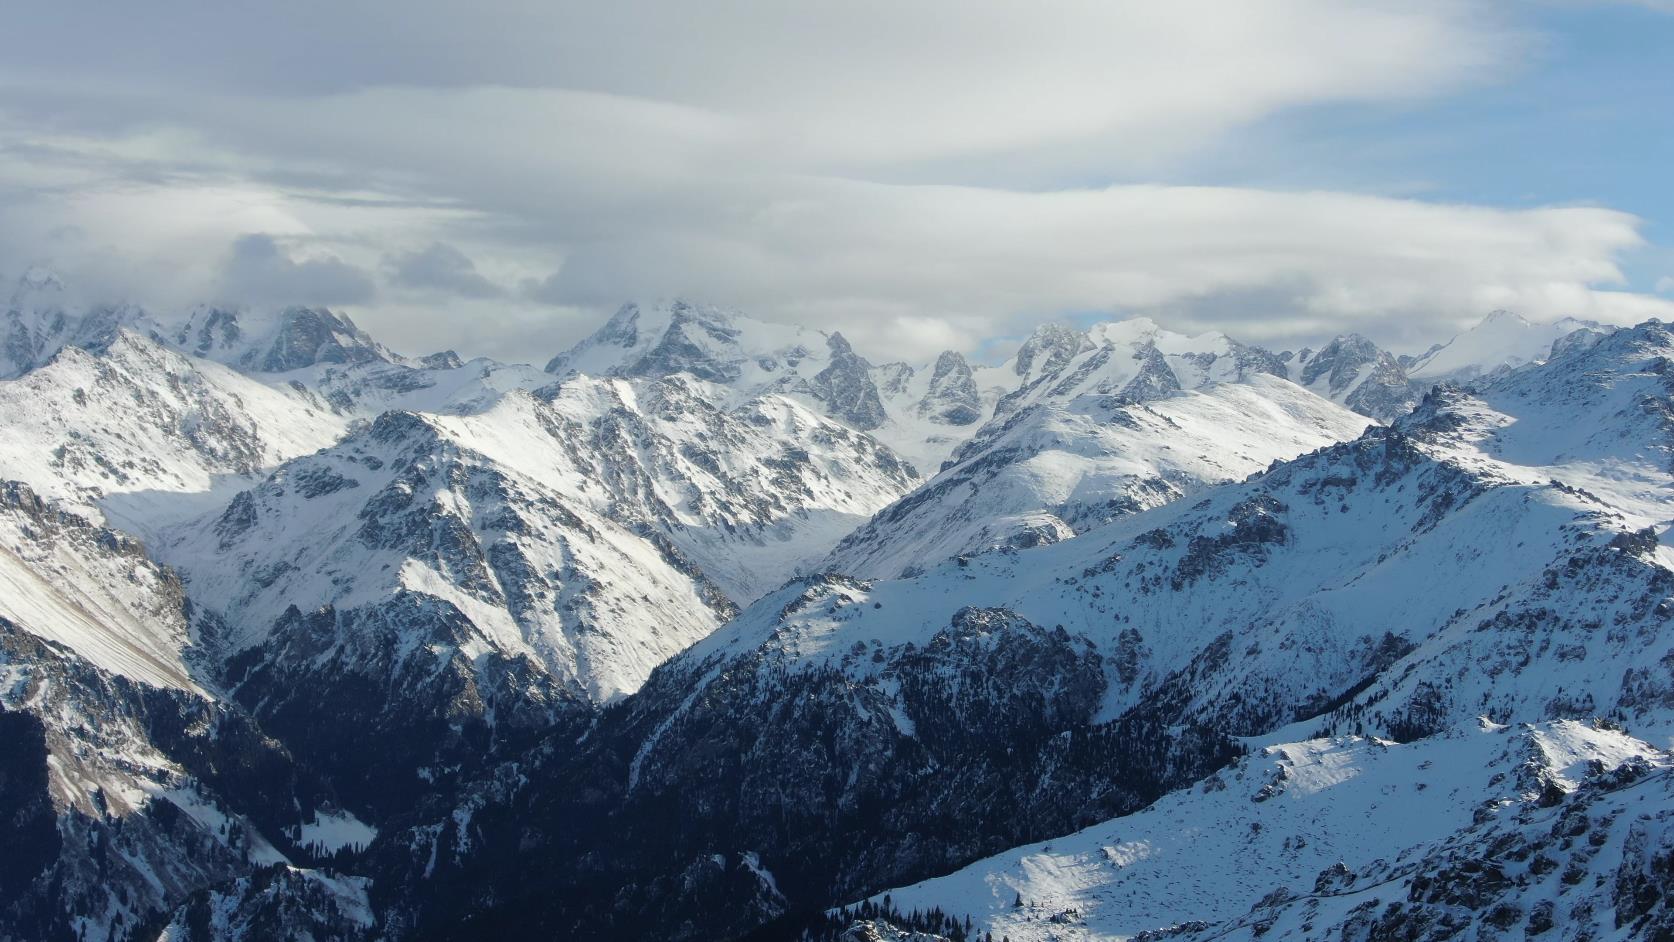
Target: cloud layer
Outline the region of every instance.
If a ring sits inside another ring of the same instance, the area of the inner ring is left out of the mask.
[[[1620,259],[1641,244],[1639,220],[1609,208],[1502,209],[1348,193],[1154,184],[1204,152],[1236,149],[1241,130],[1280,113],[1324,105],[1409,103],[1512,74],[1540,42],[1487,3],[1288,0],[1267,4],[1097,2],[1032,5],[935,2],[768,6],[747,3],[489,4],[467,17],[427,0],[391,19],[365,5],[299,3],[261,11],[169,1],[141,8],[25,2],[13,18],[33,39],[0,65],[0,273],[44,261],[97,290],[168,306],[213,297],[342,304],[400,349],[455,348],[528,360],[574,339],[623,298],[683,294],[844,331],[861,342],[920,357],[1080,311],[1148,311],[1257,339],[1287,340],[1358,328],[1396,343],[1446,330],[1495,307],[1623,320],[1669,311],[1669,300],[1621,292]]]

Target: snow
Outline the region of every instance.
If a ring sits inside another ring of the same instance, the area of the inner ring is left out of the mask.
[[[1091,395],[1039,403],[961,451],[955,463],[882,514],[835,549],[824,568],[865,577],[891,577],[955,555],[978,553],[1016,543],[1022,534],[1045,534],[1053,542],[1102,524],[1116,514],[1149,509],[1216,484],[1242,479],[1276,462],[1358,435],[1371,421],[1275,376],[1256,374],[1241,382],[1216,383],[1150,402],[1112,407]]]
[[[100,356],[69,346],[45,365],[15,380],[0,382],[0,411],[7,416],[8,433],[0,443],[0,465],[6,478],[18,480],[80,512],[145,536],[227,495],[264,468],[330,444],[344,432],[345,420],[308,402],[289,389],[275,389],[212,362],[189,358],[141,336],[123,332]]]
[[[515,390],[479,412],[387,417],[323,452],[284,465],[246,497],[257,525],[244,534],[230,534],[221,511],[171,530],[155,543],[158,555],[184,572],[194,597],[241,628],[232,640],[238,649],[258,643],[287,608],[374,606],[401,589],[447,601],[466,615],[494,651],[528,654],[592,698],[605,701],[634,690],[657,664],[715,628],[728,614],[706,589],[711,579],[745,602],[825,553],[844,531],[905,489],[909,479],[890,470],[892,459],[847,429],[782,397],[766,397],[728,413],[702,409],[680,380],[638,390],[626,381],[577,378],[565,382],[549,402]],[[456,529],[414,532],[390,544],[371,534],[416,526],[409,509],[428,506],[432,519]],[[633,526],[637,522],[662,531],[697,567],[691,572]],[[469,533],[485,561],[474,563],[450,542],[453,532]],[[805,459],[790,469],[767,467],[761,459],[793,451]],[[796,474],[797,487],[778,498],[770,492],[781,474]],[[311,480],[333,481],[331,492],[306,496]]]
[[[488,361],[406,360],[322,311],[237,312],[240,334],[214,334],[221,312],[195,311],[182,327],[134,307],[66,313],[56,279],[31,272],[0,327],[16,361],[0,362],[0,479],[24,482],[0,503],[0,617],[53,647],[0,666],[0,699],[47,722],[52,799],[93,821],[169,800],[214,844],[249,865],[287,863],[264,837],[155,747],[135,716],[89,706],[119,676],[198,702],[221,695],[200,676],[207,659],[256,646],[289,608],[375,611],[412,595],[465,616],[464,660],[523,655],[597,705],[627,696],[672,657],[692,687],[648,732],[627,768],[631,790],[680,717],[733,671],[840,671],[880,709],[878,729],[918,737],[892,656],[925,647],[966,606],[995,607],[1085,641],[1108,668],[1094,723],[1122,716],[1180,677],[1179,721],[1243,725],[1248,758],[1139,812],[893,892],[894,905],[964,912],[1013,940],[1116,938],[1193,919],[1245,927],[1253,905],[1280,887],[1305,896],[1336,862],[1358,873],[1357,895],[1380,879],[1396,887],[1436,854],[1521,818],[1539,791],[1582,792],[1597,771],[1642,757],[1661,770],[1674,739],[1674,692],[1660,667],[1671,635],[1674,504],[1674,336],[1657,323],[1612,333],[1578,321],[1536,326],[1502,313],[1393,373],[1386,353],[1301,389],[1295,365],[1216,333],[1187,337],[1145,319],[1039,333],[1007,364],[975,367],[950,395],[931,390],[931,365],[871,364],[844,380],[877,387],[876,428],[817,381],[832,363],[855,364],[833,335],[688,305],[632,306],[545,371]],[[322,851],[364,847],[379,832],[344,809],[323,809],[294,825],[297,841]],[[1361,390],[1386,388],[1403,410],[1413,401],[1404,377],[1446,385],[1386,429],[1340,406]],[[182,872],[120,847],[111,858],[146,898],[178,895]],[[364,880],[291,870],[326,889],[353,922],[373,924]],[[1406,745],[1349,732],[1388,733],[1426,703],[1435,723]],[[416,632],[396,638],[393,658],[449,655]],[[451,818],[465,848],[476,806],[465,804]],[[741,859],[774,894],[778,884],[757,853]],[[1627,732],[1562,718],[1596,714]],[[948,425],[948,401],[977,421]],[[833,568],[877,581],[813,574]]]
[[[1601,326],[1593,322],[1567,318],[1550,323],[1533,323],[1512,312],[1502,310],[1491,313],[1475,326],[1460,334],[1438,349],[1416,358],[1407,372],[1415,380],[1434,382],[1445,380],[1465,380],[1544,360],[1557,340],[1580,330],[1601,331]]]
[[[160,687],[199,690],[183,660],[183,651],[191,642],[191,632],[171,578],[129,545],[125,548],[121,537],[74,517],[60,518],[50,509],[37,518],[29,494],[0,503],[0,616],[37,636],[63,645],[104,670]]]
[[[821,331],[763,321],[736,311],[677,300],[625,305],[603,328],[548,363],[547,370],[559,376],[644,377],[672,375],[685,369],[692,378],[707,381],[712,403],[729,410],[767,393],[785,395],[820,413],[827,410],[813,390],[812,380],[829,365],[831,336]],[[867,432],[915,466],[921,475],[931,474],[978,425],[950,426],[926,417],[920,410],[933,372],[928,364],[887,363],[870,367],[869,378],[876,385],[885,415],[882,424]],[[1022,382],[1015,372],[1001,368],[982,368],[972,371],[980,393],[983,419],[991,415],[996,402]],[[666,359],[656,354],[672,343],[680,356]]]
[[[1563,720],[1529,727],[1465,728],[1404,745],[1353,737],[1284,743],[1266,748],[1188,789],[1172,793],[1140,812],[985,859],[949,875],[886,891],[899,911],[939,907],[956,917],[971,915],[978,930],[1022,942],[1115,940],[1191,921],[1221,922],[1246,913],[1253,903],[1280,887],[1302,896],[1312,892],[1321,873],[1340,863],[1369,880],[1411,872],[1410,861],[1472,824],[1474,812],[1488,803],[1527,801],[1528,763],[1566,775],[1565,788],[1574,789],[1583,763],[1596,759],[1608,770],[1637,755],[1666,768],[1668,759],[1653,747],[1621,734]]]
[[[345,847],[358,852],[368,846],[377,835],[377,829],[361,821],[352,814],[344,810],[330,811],[316,810],[313,819],[299,826],[296,840],[299,845],[310,848],[316,853],[333,853]]]

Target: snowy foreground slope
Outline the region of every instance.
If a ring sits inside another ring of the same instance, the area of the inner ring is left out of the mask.
[[[889,891],[889,905],[902,912],[940,908],[956,919],[972,918],[977,931],[1022,942],[1057,940],[1251,938],[1311,939],[1429,937],[1479,924],[1515,937],[1560,927],[1550,938],[1644,938],[1674,923],[1666,903],[1646,906],[1639,892],[1674,853],[1674,771],[1665,752],[1618,732],[1571,720],[1511,727],[1482,722],[1407,744],[1352,737],[1272,745],[1134,814],[979,862],[948,876]]]

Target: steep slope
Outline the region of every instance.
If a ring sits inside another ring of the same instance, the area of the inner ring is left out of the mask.
[[[0,868],[0,922],[14,938],[137,938],[195,892],[272,864],[315,862],[337,846],[299,846],[311,820],[355,821],[336,802],[332,790],[265,734],[243,710],[219,698],[213,672],[220,635],[218,622],[190,604],[174,574],[150,561],[135,541],[47,503],[20,483],[0,484],[0,740],[5,759],[0,781],[0,844],[8,848]]]
[[[1405,414],[1421,398],[1422,388],[1415,385],[1405,367],[1392,355],[1357,333],[1335,338],[1319,350],[1303,349],[1288,365],[1288,377],[1299,385],[1357,412],[1383,422],[1391,421]]]
[[[469,446],[469,422],[458,429],[412,413],[386,413],[372,425],[318,454],[287,463],[259,486],[240,494],[220,513],[172,535],[158,552],[185,572],[193,597],[238,627],[232,642],[237,650],[260,643],[289,609],[388,610],[394,597],[412,592],[465,615],[478,646],[539,662],[565,685],[602,699],[633,687],[657,662],[714,628],[732,610],[729,603],[672,550],[665,554],[632,530]],[[491,418],[523,422],[505,435],[539,434],[541,410],[525,397]]]
[[[889,891],[889,907],[901,913],[939,908],[958,921],[973,916],[976,932],[1027,942],[1035,940],[1114,940],[1135,937],[1188,939],[1273,937],[1335,939],[1404,926],[1404,938],[1442,938],[1471,922],[1511,929],[1567,926],[1559,938],[1578,938],[1584,925],[1605,939],[1622,930],[1642,938],[1652,927],[1638,920],[1654,908],[1663,927],[1671,916],[1666,886],[1647,899],[1616,884],[1668,847],[1634,845],[1629,833],[1647,828],[1614,819],[1647,799],[1674,818],[1665,797],[1674,778],[1667,753],[1618,732],[1568,720],[1514,727],[1482,723],[1409,744],[1351,738],[1273,745],[1135,814],[987,859],[944,877]],[[1556,853],[1542,846],[1579,831],[1590,839]],[[1651,827],[1659,837],[1668,821],[1658,820]]]
[[[1671,333],[1653,322],[1580,346],[1471,395],[1447,389],[1402,423],[1279,465],[1262,475],[1114,522],[1075,540],[1025,553],[995,553],[940,565],[911,580],[870,583],[825,576],[776,592],[656,671],[638,694],[604,715],[578,750],[539,749],[472,793],[469,828],[392,832],[378,856],[402,891],[391,910],[440,927],[522,925],[585,937],[625,932],[674,938],[737,934],[770,913],[831,904],[944,871],[1004,848],[1131,812],[1239,755],[1244,736],[1359,734],[1412,742],[1487,717],[1500,724],[1605,717],[1659,747],[1674,736],[1674,676],[1658,658],[1674,649],[1674,573],[1648,522],[1668,518]],[[449,886],[494,886],[494,903],[464,907],[424,889],[426,861]],[[536,833],[512,870],[491,851]]]
[[[0,382],[0,413],[6,416],[0,459],[6,474],[86,514],[107,515],[114,523],[144,533],[209,506],[277,462],[321,448],[341,435],[346,422],[318,400],[290,388],[275,389],[214,363],[192,359],[140,335],[122,329],[96,350],[65,346],[47,362],[16,379]]]
[[[801,557],[823,555],[840,532],[908,487],[911,471],[867,437],[777,396],[726,413],[712,407],[687,378],[636,383],[577,378],[533,395],[515,391],[484,411],[458,415],[387,413],[331,448],[288,463],[218,512],[166,534],[158,553],[183,571],[194,599],[230,624],[230,685],[263,723],[335,779],[346,795],[393,812],[527,745],[531,738],[585,721],[593,706],[637,689],[655,665],[709,633],[737,610],[728,590],[743,594],[789,578]],[[362,746],[367,728],[380,734]]]
[[[600,330],[548,363],[547,371],[557,375],[655,379],[684,373],[704,382],[721,397],[715,402],[724,409],[767,393],[787,394],[854,428],[869,433],[912,462],[921,474],[929,474],[992,410],[994,402],[1017,384],[1012,372],[970,366],[958,353],[945,352],[929,367],[893,362],[876,367],[855,351],[842,335],[759,321],[739,313],[678,301],[650,305],[626,304]]]
[[[1189,338],[1163,331],[1150,321],[1136,321],[1095,328],[1073,354],[1043,366],[1025,386],[1000,404],[1001,414],[961,447],[944,470],[842,541],[825,565],[831,570],[867,577],[890,577],[952,556],[1055,542],[1218,483],[1245,477],[1279,460],[1360,434],[1367,421],[1272,374],[1276,361],[1216,334]]]
[[[49,270],[34,266],[20,276],[0,316],[0,379],[14,378],[50,360],[60,350],[70,345],[95,346],[108,342],[117,330],[125,328],[145,332],[156,326],[147,313],[135,306],[95,306],[83,309],[70,298],[63,281]]]

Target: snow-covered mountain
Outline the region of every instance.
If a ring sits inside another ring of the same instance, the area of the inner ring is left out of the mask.
[[[1532,323],[1511,311],[1499,310],[1491,313],[1471,329],[1411,360],[1406,366],[1406,372],[1414,381],[1433,384],[1446,381],[1467,382],[1483,376],[1491,376],[1530,363],[1541,362],[1550,354],[1554,343],[1578,331],[1598,335],[1606,330],[1595,322],[1566,318],[1550,323]]]
[[[0,484],[0,770],[0,839],[8,850],[0,875],[0,923],[11,938],[138,938],[188,895],[259,868],[285,866],[304,884],[317,876],[309,867],[339,847],[330,837],[306,847],[309,826],[322,819],[359,824],[336,803],[331,786],[299,764],[283,745],[268,737],[245,711],[219,694],[215,674],[222,634],[218,619],[191,604],[176,574],[150,561],[137,541],[55,507],[20,483]]]
[[[1292,357],[1286,354],[1289,379],[1361,414],[1389,423],[1406,414],[1429,389],[1442,382],[1464,383],[1497,376],[1516,367],[1544,361],[1556,342],[1579,331],[1596,336],[1605,329],[1593,322],[1567,318],[1550,323],[1531,323],[1513,312],[1495,310],[1472,328],[1416,356],[1395,356],[1359,334],[1341,335],[1317,350],[1304,349]]]
[[[213,362],[194,359],[124,328],[96,351],[66,345],[43,364],[15,380],[0,382],[0,406],[8,414],[7,433],[0,441],[0,457],[8,477],[21,480],[78,512],[104,518],[141,534],[226,498],[230,491],[281,461],[328,445],[344,433],[347,422],[319,398],[289,387],[272,387]]]
[[[332,310],[81,307],[49,272],[29,271],[7,307],[0,337],[0,848],[0,935],[23,938],[438,938],[520,933],[572,938],[960,939],[965,927],[1021,938],[1443,938],[1459,929],[1643,938],[1668,928],[1668,748],[1674,738],[1674,567],[1674,334],[1665,328],[1528,327],[1500,315],[1420,358],[1399,358],[1354,335],[1293,356],[1139,321],[1037,330],[1000,366],[974,366],[952,351],[916,365],[869,361],[843,338],[684,303],[628,308],[545,370],[452,356],[402,357]]]
[[[1215,334],[1187,338],[1142,319],[1098,326],[1062,348],[1078,352],[1030,368],[1028,382],[999,403],[1000,414],[960,447],[943,471],[843,540],[826,564],[830,570],[867,577],[891,577],[957,555],[1056,542],[1123,516],[1159,506],[1211,485],[1242,478],[1280,460],[1360,434],[1368,420],[1279,378],[1283,367],[1270,355]],[[1030,339],[1024,351],[1042,348],[1058,331],[1050,330]]]
[[[727,925],[727,893],[774,891],[772,911],[786,914],[851,887],[873,891],[953,869],[997,844],[1043,839],[1141,808],[1258,744],[1356,735],[1412,743],[1471,726],[1483,715],[1498,726],[1603,717],[1652,750],[1674,743],[1674,679],[1656,659],[1674,648],[1674,569],[1656,534],[1669,520],[1673,334],[1655,323],[1562,347],[1545,365],[1512,373],[1473,392],[1444,387],[1403,422],[1280,464],[1259,476],[1124,518],[1060,545],[942,563],[911,579],[870,583],[829,575],[786,586],[655,671],[642,691],[596,724],[580,752],[531,754],[519,763],[518,781],[592,777],[589,798],[501,781],[475,794],[469,838],[410,831],[390,839],[409,904],[444,924],[462,914],[427,893],[415,868],[445,852],[453,861],[430,877],[453,886],[493,886],[520,902],[507,909],[471,907],[471,920],[524,919],[560,931],[681,936],[680,924]],[[591,816],[512,870],[485,851],[513,839],[500,805],[518,807],[516,829]],[[632,921],[599,923],[585,902],[609,885]],[[670,881],[708,889],[672,903]],[[703,824],[670,834],[669,817]],[[541,873],[541,897],[521,873]]]
[[[1407,413],[1421,396],[1422,392],[1396,357],[1358,334],[1337,336],[1317,351],[1305,348],[1287,363],[1287,375],[1293,382],[1359,413],[1384,422],[1391,421]]]
[[[837,536],[912,484],[910,470],[877,444],[782,397],[767,397],[731,413],[712,408],[690,380],[678,378],[642,385],[580,377],[532,394],[510,393],[486,411],[452,416],[389,412],[328,450],[290,462],[217,512],[168,534],[157,551],[185,572],[194,597],[242,627],[236,646],[256,644],[289,607],[346,611],[379,607],[405,591],[441,601],[465,615],[487,647],[511,656],[527,655],[579,693],[601,701],[634,689],[656,664],[706,634],[755,596],[795,574],[800,561],[819,557]]]
[[[929,475],[991,413],[998,398],[1018,386],[1020,373],[1002,368],[973,368],[958,352],[946,351],[931,365],[913,365],[897,362],[875,365],[856,352],[841,334],[764,322],[736,312],[677,300],[649,305],[625,304],[604,327],[546,364],[547,371],[560,376],[583,374],[598,377],[659,378],[684,373],[713,385],[723,405],[771,393],[793,396],[855,429],[867,432],[909,460],[921,474]]]

